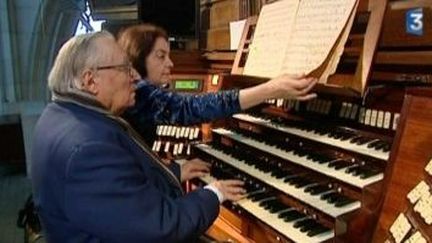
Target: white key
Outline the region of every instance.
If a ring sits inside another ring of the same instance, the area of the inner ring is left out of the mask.
[[[159,152],[160,151],[162,143],[161,141],[157,141],[157,143],[156,150],[154,151]]]
[[[157,143],[157,141],[154,141],[152,147],[152,151],[156,151]]]
[[[182,154],[183,152],[184,144],[182,143],[180,143],[178,149],[178,154]]]
[[[200,129],[199,127],[195,127],[193,138],[193,139],[197,139],[199,135]]]
[[[178,153],[178,144],[176,144],[178,143],[174,144],[173,150],[173,154],[175,157]]]
[[[168,140],[165,144],[164,151],[166,153],[168,153],[170,148],[170,143]]]

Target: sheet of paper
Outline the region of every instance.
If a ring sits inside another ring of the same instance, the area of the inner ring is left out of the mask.
[[[246,19],[242,20],[230,22],[230,49],[233,50],[237,50],[240,42],[245,24],[246,23]]]
[[[329,55],[330,55],[330,59],[328,64],[324,71],[319,79],[320,84],[321,83],[327,83],[327,80],[329,76],[335,73],[341,57],[344,51],[346,42],[347,42],[351,28],[354,22],[355,14],[351,14],[348,21],[341,34],[335,45]],[[355,7],[355,9],[356,9],[358,5],[358,1]]]
[[[244,69],[243,74],[255,76],[268,77],[274,77],[280,74],[280,68],[282,64],[290,38],[294,21],[300,1],[298,0],[283,0],[263,6],[259,16],[251,45],[249,47],[249,54]]]
[[[294,26],[288,47],[285,53],[285,59],[283,63],[282,68],[279,73],[309,73],[320,66],[324,62],[347,22],[353,10],[357,0],[302,0],[300,3]]]

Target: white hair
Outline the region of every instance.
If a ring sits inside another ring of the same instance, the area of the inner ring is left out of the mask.
[[[114,36],[108,32],[104,31],[99,32],[89,33],[73,37],[64,44],[59,51],[48,77],[48,86],[54,99],[58,96],[77,96],[85,98],[95,99],[95,97],[89,93],[82,90],[80,77],[83,71],[87,68],[94,68],[103,57],[103,52],[98,46],[96,41],[100,38],[111,38],[115,40]]]

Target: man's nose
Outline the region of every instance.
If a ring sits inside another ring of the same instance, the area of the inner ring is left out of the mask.
[[[173,68],[174,65],[171,59],[168,57],[167,62],[167,66],[171,68]]]

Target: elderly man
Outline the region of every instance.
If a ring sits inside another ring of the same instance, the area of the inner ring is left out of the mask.
[[[193,164],[187,168],[168,167],[152,154],[130,125],[119,117],[122,112],[135,104],[135,81],[137,77],[124,52],[116,43],[112,35],[106,32],[98,32],[72,38],[61,48],[48,78],[48,82],[54,101],[47,105],[35,129],[32,157],[32,175],[35,204],[38,210],[48,242],[189,242],[201,234],[212,224],[219,212],[219,204],[225,200],[238,200],[244,197],[243,182],[236,180],[215,181],[206,187],[184,194],[179,183],[208,171],[208,167],[198,163]],[[267,98],[280,97],[297,97],[304,100],[314,96],[307,93],[317,80],[301,77],[295,78],[283,76],[256,87],[239,91],[233,94],[233,111],[254,105]],[[152,97],[154,103],[159,97]]]

